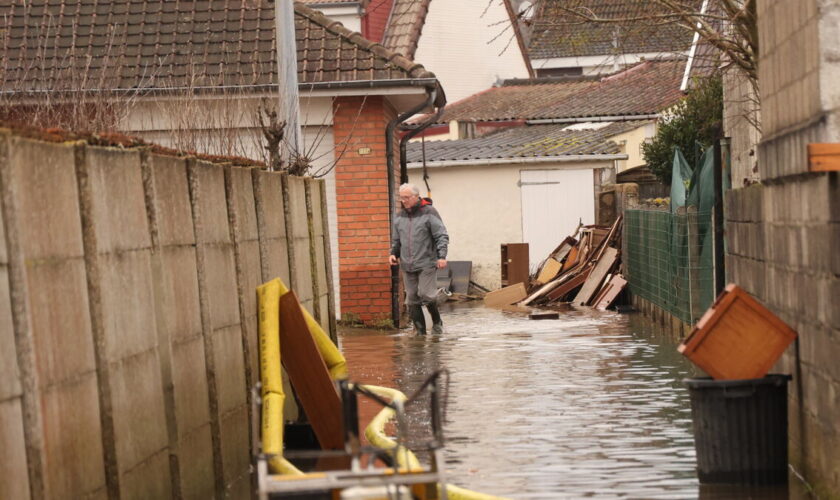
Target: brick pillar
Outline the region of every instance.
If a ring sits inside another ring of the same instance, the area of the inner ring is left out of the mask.
[[[342,314],[352,313],[365,322],[391,318],[391,297],[390,268],[387,262],[390,244],[390,230],[385,133],[388,121],[396,115],[392,107],[381,97],[341,97],[334,100],[334,135],[337,163],[335,170],[337,206],[339,270]],[[395,152],[395,183],[399,183],[398,172],[399,166]]]

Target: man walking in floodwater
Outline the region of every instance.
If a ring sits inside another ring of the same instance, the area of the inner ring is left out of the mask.
[[[411,184],[402,184],[399,189],[399,199],[403,207],[395,217],[389,261],[391,265],[399,264],[403,272],[409,313],[417,334],[426,335],[426,325],[422,305],[426,306],[433,321],[432,333],[439,334],[444,330],[436,300],[437,293],[436,270],[445,267],[449,238],[445,227],[439,214],[429,199],[420,197],[418,188]]]

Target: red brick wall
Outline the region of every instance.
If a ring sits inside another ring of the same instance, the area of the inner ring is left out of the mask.
[[[380,42],[384,33],[393,5],[393,0],[371,0],[367,6],[362,26],[363,36],[369,40],[376,42]]]
[[[396,115],[393,109],[382,97],[368,97],[361,112],[363,98],[341,97],[334,100],[334,135],[337,163],[335,171],[336,180],[339,269],[342,313],[354,313],[366,322],[391,317],[391,294],[390,267],[387,262],[390,244],[390,235],[385,132],[388,121]],[[394,165],[397,171],[393,182],[398,183],[399,162],[395,158]]]

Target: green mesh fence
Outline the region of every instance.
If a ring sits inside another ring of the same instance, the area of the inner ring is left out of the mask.
[[[674,214],[657,210],[625,210],[623,236],[626,240],[626,264],[630,291],[659,306],[684,322],[692,325],[714,301],[714,275],[712,249],[711,211],[697,212],[694,207],[689,207],[687,213],[684,207]]]

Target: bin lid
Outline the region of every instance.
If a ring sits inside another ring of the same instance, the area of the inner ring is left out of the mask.
[[[775,385],[777,386],[792,380],[791,374],[769,374],[762,378],[752,379],[715,380],[710,377],[687,378],[682,380],[688,387],[695,388],[713,388],[735,387],[765,385]]]

